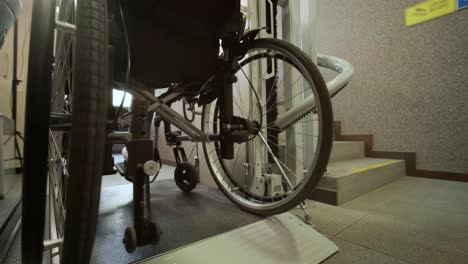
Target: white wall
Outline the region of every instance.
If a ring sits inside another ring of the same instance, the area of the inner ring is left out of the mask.
[[[468,73],[468,10],[464,9],[449,15],[411,27],[406,27],[404,18],[405,8],[422,1],[416,0],[349,0],[345,1],[328,0],[318,2],[318,28],[319,50],[324,53],[344,58],[354,64],[355,74],[350,84],[333,99],[335,119],[341,121],[344,134],[374,134],[374,150],[402,152],[416,152],[416,167],[423,170],[468,173]]]
[[[18,86],[17,99],[17,130],[23,133],[24,129],[24,118],[25,96],[27,80],[27,72],[29,49],[29,38],[31,19],[33,0],[23,0],[23,10],[18,19],[18,74],[17,78],[22,81]],[[13,28],[11,28],[6,38],[5,46],[0,51],[0,112],[11,118],[11,95],[13,63]],[[20,150],[22,151],[23,147],[22,141],[19,141]],[[6,72],[6,76],[3,74]]]
[[[10,92],[12,81],[12,69],[13,37],[13,33],[12,28],[8,34],[7,34],[4,45],[0,51],[0,112],[6,116],[11,117],[11,92]]]

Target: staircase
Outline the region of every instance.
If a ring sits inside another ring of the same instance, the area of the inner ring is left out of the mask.
[[[318,201],[336,205],[340,205],[358,197],[379,187],[406,175],[405,160],[374,158],[365,157],[365,146],[364,142],[348,141],[335,141],[333,147],[329,163],[326,172],[319,183],[311,198]]]

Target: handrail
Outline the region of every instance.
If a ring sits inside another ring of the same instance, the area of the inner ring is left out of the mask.
[[[333,97],[349,83],[354,73],[354,67],[349,62],[345,60],[340,58],[322,54],[318,54],[318,65],[329,69],[339,73],[339,75],[327,82],[327,87],[329,91],[330,97]]]
[[[340,74],[334,78],[326,83],[330,96],[333,97],[347,85],[350,81],[354,72],[354,67],[350,63],[343,59],[327,55],[322,54],[318,54],[318,65],[335,71]],[[316,107],[315,96],[309,96],[299,104],[295,106],[288,110],[285,114],[281,115],[275,123],[275,125],[281,129],[285,129],[296,122],[309,113]]]

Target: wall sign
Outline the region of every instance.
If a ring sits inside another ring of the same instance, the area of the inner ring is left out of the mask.
[[[452,13],[458,8],[460,8],[460,4],[468,5],[468,0],[428,0],[426,1],[411,7],[407,8],[405,14],[406,22],[406,26],[410,26],[414,25],[437,18]],[[458,1],[458,3],[455,2]]]
[[[458,9],[462,9],[468,7],[468,0],[458,0]]]

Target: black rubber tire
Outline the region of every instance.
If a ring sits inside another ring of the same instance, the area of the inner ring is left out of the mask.
[[[127,227],[125,231],[123,241],[122,241],[124,245],[126,250],[128,253],[132,253],[136,250],[137,246],[137,236],[135,228],[132,225],[131,227]]]
[[[31,21],[31,31],[28,67],[28,77],[26,97],[24,159],[24,168],[22,192],[22,209],[21,256],[21,261],[25,264],[38,264],[42,263],[43,254],[47,188],[47,169],[49,145],[49,126],[51,91],[52,65],[54,31],[55,1],[51,0],[33,1],[33,9]]]
[[[178,165],[175,170],[174,174],[174,178],[175,182],[179,189],[183,191],[184,192],[191,192],[198,185],[199,181],[199,176],[195,167],[195,166],[190,163],[186,162],[183,162]]]
[[[67,193],[65,230],[62,257],[62,263],[77,263],[81,264],[90,262],[96,228],[100,196],[102,168],[103,163],[106,120],[108,105],[108,97],[110,90],[108,75],[108,35],[107,12],[107,0],[81,0],[77,2],[74,65],[74,85],[73,98],[71,139],[69,169],[70,174]]]
[[[148,225],[150,225],[150,234],[152,239],[151,240],[151,244],[156,245],[159,243],[162,233],[160,226],[156,223],[154,222],[152,222]]]
[[[295,207],[306,199],[308,199],[326,170],[327,165],[330,157],[333,141],[333,114],[331,102],[326,84],[318,68],[309,57],[306,53],[294,45],[285,41],[277,39],[258,39],[254,41],[249,49],[271,49],[286,52],[293,56],[304,66],[314,82],[317,92],[317,96],[320,103],[320,110],[322,114],[323,123],[321,132],[322,138],[322,144],[318,147],[318,151],[317,165],[313,169],[310,180],[306,183],[304,188],[290,201],[281,206],[270,209],[256,210],[243,205],[230,196],[230,195],[224,188],[217,178],[212,176],[218,186],[225,195],[228,198],[241,209],[257,215],[273,215],[283,213]],[[207,159],[208,168],[213,176],[215,173],[214,169]],[[205,158],[208,156],[207,143],[203,143]],[[202,130],[205,131],[204,127],[205,121],[205,114],[202,114]],[[203,112],[205,113],[207,107],[205,105]]]

